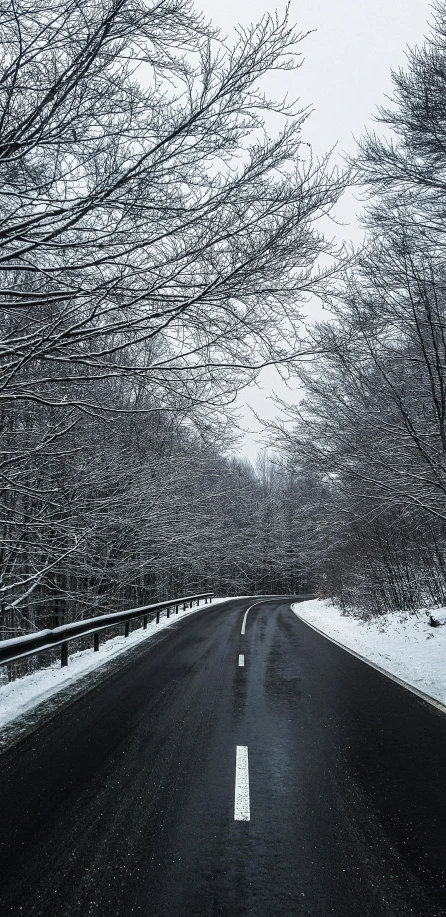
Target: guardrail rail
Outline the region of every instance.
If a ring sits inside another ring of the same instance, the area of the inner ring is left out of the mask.
[[[48,629],[18,637],[0,641],[0,665],[15,662],[29,656],[50,650],[57,646],[61,646],[61,667],[67,666],[69,653],[68,644],[71,639],[93,635],[93,651],[99,651],[99,636],[101,631],[113,627],[117,627],[124,624],[124,637],[129,636],[131,620],[143,618],[143,628],[146,629],[149,617],[159,623],[161,613],[165,611],[168,618],[172,609],[177,615],[180,605],[185,611],[188,604],[191,609],[195,601],[199,607],[200,599],[211,603],[214,593],[207,593],[182,597],[176,599],[105,615],[74,622],[51,629]]]

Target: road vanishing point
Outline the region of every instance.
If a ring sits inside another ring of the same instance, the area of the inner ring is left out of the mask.
[[[257,597],[204,608],[119,657],[100,678],[84,681],[82,690],[23,736],[0,757],[1,869],[1,916],[8,917],[330,917],[438,917],[446,915],[446,794],[445,789],[446,715],[302,623],[290,610],[290,600]]]

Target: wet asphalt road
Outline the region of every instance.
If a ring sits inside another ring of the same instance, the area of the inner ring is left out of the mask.
[[[1,868],[1,915],[34,917],[274,917],[437,917],[446,915],[446,717],[298,621],[285,600],[269,600],[250,609],[244,637],[240,632],[245,610],[255,602],[252,598],[206,609],[161,633],[157,641],[131,651],[108,676],[0,758]],[[235,746],[249,747],[251,821],[234,821]],[[245,667],[237,666],[240,652],[245,655]]]

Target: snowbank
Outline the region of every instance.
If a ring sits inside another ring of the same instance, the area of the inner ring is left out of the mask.
[[[70,655],[68,668],[61,668],[59,662],[9,683],[0,685],[0,730],[22,715],[28,713],[39,705],[92,671],[108,663],[115,657],[128,651],[136,645],[151,638],[162,630],[171,626],[180,619],[205,609],[209,610],[222,602],[227,601],[229,597],[215,599],[207,606],[203,605],[174,614],[169,617],[162,617],[158,625],[154,622],[149,623],[146,630],[139,628],[131,632],[126,639],[122,634],[112,638],[101,645],[99,652],[95,653],[91,648]]]
[[[297,615],[346,647],[351,649],[391,674],[438,701],[446,706],[446,626],[429,626],[430,613],[440,623],[446,620],[446,608],[420,610],[418,614],[400,613],[386,614],[369,622],[344,614],[340,608],[327,600],[309,600],[290,606]]]

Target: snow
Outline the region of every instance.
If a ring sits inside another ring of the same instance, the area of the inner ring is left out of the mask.
[[[96,653],[91,649],[82,650],[69,656],[69,666],[61,669],[59,660],[50,666],[0,686],[0,729],[8,726],[19,717],[30,712],[36,707],[84,676],[110,662],[110,660],[126,652],[135,646],[147,640],[184,618],[199,611],[210,609],[230,598],[214,598],[210,605],[203,605],[161,618],[158,625],[154,622],[149,623],[145,631],[141,627],[131,632],[127,638],[120,634],[104,642]]]
[[[437,622],[446,624],[446,608],[421,609],[416,613],[391,613],[366,621],[357,615],[347,614],[329,600],[315,599],[293,604],[292,609],[297,615],[346,647],[361,655],[386,671],[446,706],[446,626],[433,627],[429,625],[430,614]]]
[[[300,602],[291,606],[295,613],[331,637],[410,685],[446,705],[446,626],[433,627],[429,625],[429,614],[440,624],[446,624],[446,608],[420,610],[417,615],[406,613],[384,615],[367,622],[356,616],[344,614],[340,608],[329,601],[316,599]],[[0,729],[7,727],[24,714],[28,714],[40,705],[93,671],[99,669],[116,657],[127,652],[135,646],[151,638],[184,617],[211,608],[234,597],[213,599],[212,605],[196,607],[161,619],[158,625],[154,622],[148,624],[147,630],[139,628],[126,637],[119,635],[102,644],[98,653],[88,649],[70,655],[68,667],[62,669],[59,662],[9,683],[0,685]]]

